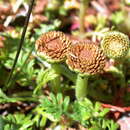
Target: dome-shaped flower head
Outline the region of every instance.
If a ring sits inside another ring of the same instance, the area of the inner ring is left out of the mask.
[[[103,51],[106,55],[107,56],[110,58],[115,59],[119,59],[125,56],[126,56],[127,53],[130,46],[130,44],[128,36],[120,32],[114,31],[110,31],[112,32],[107,32],[104,37],[102,41],[101,42],[101,47]]]
[[[97,45],[89,42],[90,43],[86,42],[81,42],[83,43],[79,43],[72,45],[67,55],[67,59],[66,63],[67,63],[70,69],[81,73],[84,75],[89,75],[89,74],[93,75],[94,74],[101,73],[105,65],[106,61],[106,59],[103,53]]]
[[[45,59],[49,62],[53,63],[58,62],[65,60],[66,54],[68,50],[70,45],[71,45],[71,43],[64,33],[63,33],[59,31],[51,31],[46,33],[45,33],[40,36],[36,42],[36,45],[35,43],[37,53],[39,56]]]

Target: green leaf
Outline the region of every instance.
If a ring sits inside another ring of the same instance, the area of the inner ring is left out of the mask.
[[[57,96],[57,100],[59,104],[62,104],[63,100],[63,97],[61,93],[58,93]]]
[[[101,103],[97,102],[95,104],[95,111],[99,111],[101,107]]]
[[[33,93],[36,94],[38,90],[40,90],[44,85],[50,81],[55,79],[57,77],[57,73],[56,75],[55,73],[52,69],[48,69],[44,70],[42,69],[38,74],[36,81],[37,85]]]
[[[56,30],[58,29],[61,24],[61,20],[60,22],[58,19],[54,19],[56,20],[53,20],[53,23],[48,25],[44,24],[41,24],[39,29],[35,29],[35,33],[36,37],[38,37],[44,33],[49,31]]]
[[[58,103],[56,98],[54,94],[52,93],[50,93],[50,97],[54,105],[58,105],[56,104]]]
[[[4,117],[2,117],[5,123],[4,124],[4,129],[1,130],[9,130],[7,129],[12,130],[26,130],[24,129],[28,130],[30,130],[28,129],[33,130],[28,127],[34,126],[33,125],[34,123],[35,122],[31,121],[31,115],[27,116],[28,115],[25,116],[24,114],[20,114],[16,113],[14,115],[10,114]]]
[[[67,111],[70,101],[70,98],[69,97],[65,97],[65,98],[63,102],[63,107],[64,111]]]
[[[74,120],[75,120],[79,122],[84,126],[87,128],[89,128],[89,130],[94,130],[92,129],[97,130],[95,129],[100,130],[98,129],[103,130],[104,130],[108,128],[111,128],[108,130],[111,130],[112,126],[111,120],[108,120],[105,116],[109,111],[109,109],[103,109],[101,108],[101,104],[98,102],[97,101],[94,105],[90,100],[86,98],[83,100],[79,101],[75,101],[75,103],[73,105],[73,111],[71,115],[69,116]],[[114,122],[114,124],[113,127],[115,124]],[[115,128],[117,128],[116,126]]]
[[[107,108],[103,109],[99,114],[99,116],[103,117],[111,110]]]
[[[91,107],[92,109],[93,105],[92,103],[89,99],[85,98],[82,102],[78,102],[85,107]]]
[[[89,130],[103,130],[100,128],[95,126],[88,129]]]
[[[1,115],[0,118],[0,130],[4,130],[4,127],[6,123],[2,117]]]
[[[109,129],[110,130],[117,130],[119,127],[119,125],[112,120],[108,120],[108,124],[107,125]]]
[[[118,11],[116,12],[111,15],[111,19],[114,23],[118,25],[119,24],[123,22],[124,21],[124,17],[125,15],[123,11]]]
[[[55,97],[55,95],[51,93],[49,97],[50,97],[49,99],[46,97],[45,97],[41,100],[40,98],[41,105],[40,103],[40,107],[44,110],[44,116],[45,114],[47,118],[53,121],[58,121],[60,120],[62,115],[66,115],[68,113],[68,109],[69,105],[66,105],[70,102],[69,101],[67,97],[63,98],[63,95],[60,93],[58,93]],[[67,104],[64,104],[65,103]]]

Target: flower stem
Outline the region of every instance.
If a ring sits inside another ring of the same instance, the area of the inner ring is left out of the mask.
[[[58,64],[57,63],[53,63],[55,64],[52,64],[52,68],[58,76],[53,80],[51,82],[52,87],[52,91],[55,93],[57,93],[61,91],[61,87],[60,74],[60,69]]]
[[[85,32],[85,30],[84,23],[85,13],[87,6],[88,0],[81,0],[80,7],[79,17],[80,21],[80,33],[82,37]]]
[[[81,100],[86,97],[87,93],[87,88],[88,80],[89,76],[83,76],[80,74],[78,74],[76,84],[76,98],[79,100]]]
[[[66,77],[71,81],[74,83],[76,82],[76,74],[71,71],[69,70],[71,69],[66,68],[68,67],[63,64],[60,64],[59,67],[61,72],[60,73]]]

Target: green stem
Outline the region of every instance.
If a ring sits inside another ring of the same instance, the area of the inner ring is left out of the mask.
[[[55,72],[55,73],[59,75],[57,76],[59,77],[55,78],[56,79],[51,82],[52,87],[52,91],[55,93],[60,92],[61,91],[60,78],[60,74],[65,76],[66,77],[71,81],[74,83],[76,82],[76,74],[71,71],[63,64],[58,64],[54,63],[56,64],[52,64],[52,68]]]
[[[76,98],[79,100],[81,100],[87,96],[87,90],[88,80],[89,76],[83,76],[80,74],[78,74],[76,84]]]
[[[57,63],[53,63],[55,64],[52,64],[52,68],[58,76],[53,80],[51,82],[52,87],[52,91],[55,93],[57,93],[61,91],[61,85],[60,76],[60,72],[61,72],[58,64]]]
[[[76,79],[76,74],[69,69],[65,64],[59,64],[58,69],[60,72],[60,74],[64,75],[66,77],[71,81],[74,83],[75,83]],[[35,56],[38,61],[43,64],[44,62],[42,58],[38,57],[35,53],[36,52],[32,52],[32,55]]]
[[[79,15],[80,21],[80,33],[81,35],[79,36],[83,37],[83,35],[85,32],[84,22],[85,20],[84,21],[85,16],[85,12],[87,7],[88,0],[81,0],[80,5],[80,11]]]
[[[71,71],[70,72],[70,68],[69,70],[65,65],[61,64],[60,66],[59,64],[60,73],[62,74],[66,77],[71,81],[74,83],[76,82],[76,74]]]

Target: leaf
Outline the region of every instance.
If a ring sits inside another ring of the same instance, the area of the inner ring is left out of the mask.
[[[91,107],[92,109],[93,105],[92,103],[89,99],[85,98],[82,102],[78,102],[85,107]]]
[[[103,109],[99,114],[99,116],[103,117],[111,110],[107,108]]]
[[[101,130],[101,128],[95,126],[88,129],[89,130]]]
[[[34,123],[35,122],[31,121],[31,115],[32,117],[31,113],[28,117],[28,115],[25,116],[24,114],[19,114],[17,113],[13,115],[11,114],[10,114],[5,117],[3,117],[5,124],[4,122],[5,126],[4,124],[4,130],[9,130],[7,129],[14,130],[18,130],[16,129],[21,130],[26,130],[24,129],[29,130],[28,128],[32,126]],[[32,130],[31,128],[30,130]]]
[[[4,127],[6,123],[5,122],[3,118],[2,117],[1,115],[0,118],[0,130],[4,130]]]
[[[69,97],[65,97],[65,98],[63,102],[63,107],[64,111],[67,111],[70,101],[70,98]]]
[[[50,81],[55,79],[57,77],[57,73],[56,75],[55,73],[52,69],[48,69],[44,70],[42,69],[38,74],[36,81],[37,85],[33,93],[36,94],[38,90],[40,90],[44,85]]]
[[[50,97],[54,105],[56,105],[58,103],[56,97],[55,99],[55,95],[52,93],[50,93]]]
[[[111,120],[106,119],[105,115],[109,112],[109,109],[101,109],[101,106],[99,102],[96,102],[94,105],[89,99],[85,98],[84,100],[80,101],[76,101],[73,105],[73,113],[69,116],[74,120],[79,121],[82,125],[91,130],[95,129],[100,130],[98,129],[102,130],[100,129],[106,130],[104,129],[111,128],[108,130],[111,130],[112,127]],[[112,122],[114,123],[113,126],[117,123]]]
[[[51,93],[49,97],[51,98],[49,99],[46,97],[45,97],[41,100],[40,98],[41,105],[40,103],[40,107],[44,110],[44,116],[45,114],[47,118],[55,122],[55,121],[59,121],[60,120],[62,115],[66,115],[68,113],[68,109],[69,105],[68,106],[69,100],[69,98],[67,97],[63,98],[63,95],[60,93],[58,93],[55,97],[55,95]],[[65,103],[67,104],[64,104]]]
[[[63,97],[61,93],[59,93],[58,92],[57,97],[58,104],[62,104],[63,100]]]
[[[99,111],[101,107],[101,103],[97,102],[95,104],[95,111]]]
[[[48,25],[44,24],[41,24],[39,29],[35,29],[36,35],[36,37],[38,37],[44,33],[49,31],[56,30],[58,29],[61,24],[61,21],[57,20],[59,19],[54,19],[56,20],[53,20],[53,23]]]
[[[0,98],[3,98],[8,99],[8,97],[6,96],[2,90],[1,88],[0,90]]]

